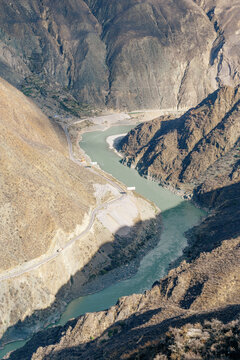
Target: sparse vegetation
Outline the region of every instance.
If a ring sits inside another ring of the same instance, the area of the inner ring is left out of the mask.
[[[39,74],[34,74],[26,78],[20,87],[20,89],[26,96],[37,99],[38,104],[44,103],[47,101],[48,105],[54,110],[60,114],[61,110],[75,117],[88,116],[92,115],[92,108],[88,104],[80,103],[78,101],[69,91],[67,87],[58,86],[50,80],[42,79]]]
[[[111,337],[113,336],[113,331],[111,330],[108,331],[108,336]]]
[[[153,343],[148,343],[144,350],[137,351],[130,356],[125,356],[125,358],[132,359],[146,359],[146,354],[148,354],[148,359],[161,360],[195,360],[238,359],[240,358],[240,321],[239,319],[226,324],[216,319],[210,321],[206,321],[202,324],[198,323],[194,324],[187,324],[179,328],[170,328],[168,332],[157,341]]]

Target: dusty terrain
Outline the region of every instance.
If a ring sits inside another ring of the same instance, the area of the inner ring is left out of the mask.
[[[1,113],[1,234],[2,253],[0,267],[2,271],[39,256],[51,249],[59,246],[62,240],[61,232],[70,236],[74,231],[77,224],[81,225],[85,217],[96,202],[93,195],[93,181],[85,169],[78,169],[68,158],[67,144],[63,130],[53,124],[42,114],[38,108],[22,94],[1,80],[1,97],[0,101]]]
[[[189,243],[182,256],[172,267],[167,276],[153,284],[152,289],[143,293],[120,298],[116,305],[105,311],[87,314],[69,322],[63,327],[57,327],[37,334],[21,349],[9,355],[8,359],[79,359],[173,359],[237,359],[239,355],[240,274],[239,270],[240,256],[240,188],[238,164],[239,160],[239,147],[238,143],[239,133],[239,89],[226,87],[211,95],[198,106],[188,112],[179,119],[162,118],[140,125],[129,133],[123,142],[126,146],[125,151],[138,154],[139,148],[149,151],[147,147],[155,149],[159,142],[161,151],[167,152],[168,156],[161,156],[162,161],[172,161],[170,154],[178,153],[179,160],[171,163],[177,168],[166,167],[174,177],[173,184],[190,190],[190,184],[194,200],[205,207],[211,208],[211,212],[202,222],[187,233]],[[191,161],[196,161],[195,168],[199,175],[197,180],[194,172],[191,185],[187,176],[179,177],[183,170],[178,171],[178,167],[184,164],[185,155],[190,157],[187,165],[191,166]],[[171,148],[180,143],[182,150]],[[176,142],[170,141],[171,133],[175,136]],[[196,156],[188,155],[196,153]]]
[[[0,332],[1,336],[9,328],[2,342],[11,340],[14,330],[11,326],[17,325],[28,333],[55,318],[71,299],[80,295],[82,286],[92,278],[104,272],[108,272],[138,256],[139,249],[144,246],[146,251],[156,242],[155,237],[160,232],[160,221],[157,225],[154,219],[158,209],[152,204],[130,193],[120,200],[120,190],[109,183],[107,179],[97,173],[78,165],[70,160],[68,145],[64,131],[52,122],[29,100],[20,92],[1,79],[0,83],[1,171],[0,183],[1,191],[0,202],[1,224],[0,239],[1,249],[0,271],[1,291]],[[151,227],[151,233],[147,247],[145,241],[145,234]],[[94,218],[90,217],[95,208],[99,209]],[[100,207],[108,201],[109,206]],[[88,232],[83,232],[91,223]],[[81,232],[85,235],[79,238]],[[117,199],[116,203],[110,202]],[[130,211],[125,211],[128,206]]]
[[[194,0],[197,4],[203,8],[213,25],[218,35],[213,44],[211,55],[211,63],[218,63],[218,67],[217,80],[220,86],[223,85],[229,85],[233,86],[239,84],[240,76],[240,64],[239,59],[240,55],[239,44],[239,37],[240,31],[239,27],[240,5],[239,0],[231,0],[231,7],[228,0]]]

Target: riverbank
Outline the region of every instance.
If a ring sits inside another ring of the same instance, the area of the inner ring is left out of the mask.
[[[85,151],[93,161],[97,161],[100,167],[113,176],[118,177],[118,181],[125,181],[126,185],[132,184],[136,185],[136,190],[151,201],[153,200],[162,211],[163,231],[159,237],[156,245],[150,252],[148,249],[140,261],[137,257],[130,266],[127,264],[123,267],[116,269],[115,274],[118,277],[117,271],[120,269],[121,276],[126,278],[123,282],[114,277],[114,272],[105,273],[105,281],[114,282],[114,284],[97,293],[77,299],[67,306],[65,319],[64,314],[60,324],[64,324],[67,319],[79,317],[79,315],[108,308],[115,304],[119,298],[135,293],[140,294],[151,287],[153,283],[163,277],[167,273],[170,263],[180,256],[181,256],[183,248],[187,245],[187,240],[184,235],[184,232],[199,222],[203,212],[199,209],[195,208],[190,202],[185,201],[166,190],[160,187],[154,182],[150,182],[143,178],[134,170],[122,165],[114,152],[109,150],[106,144],[106,138],[111,135],[110,128],[107,132],[88,133],[83,136],[83,140],[81,145]],[[118,127],[111,130],[117,134],[122,133]],[[95,292],[96,288],[92,289],[88,287],[85,292]],[[95,284],[99,281],[99,277],[96,277]],[[145,234],[143,238],[149,237],[149,234]],[[136,273],[136,264],[138,269]]]
[[[116,149],[118,149],[118,145],[120,142],[124,137],[127,133],[123,133],[125,134],[119,134],[110,136],[106,138],[106,141],[109,147],[109,149],[114,151],[119,157],[123,157],[121,153]]]
[[[170,191],[176,195],[181,197],[183,199],[187,200],[191,200],[192,198],[192,189],[189,185],[185,187],[187,188],[186,189],[180,188],[182,189],[172,186],[172,185],[160,182],[159,181],[155,176],[155,178],[148,175],[140,175],[150,181],[156,182],[159,186],[161,186]],[[125,134],[118,134],[107,137],[106,140],[110,150],[114,151],[122,160],[123,158],[122,163],[127,166],[129,165],[124,160],[124,154],[120,152],[119,151],[119,145],[121,141],[127,134],[128,133],[123,133]],[[129,166],[134,169],[136,168],[133,166]],[[138,171],[137,168],[136,171]]]
[[[100,192],[95,189],[97,193],[95,195],[97,199],[107,203],[108,210],[104,207],[101,211],[105,213],[102,216],[100,211],[96,217],[93,231],[90,231],[90,238],[81,244],[81,258],[83,258],[83,252],[91,247],[91,253],[88,257],[92,262],[83,264],[82,269],[77,268],[74,275],[72,274],[70,278],[57,294],[52,307],[45,310],[38,311],[28,318],[17,326],[16,331],[12,327],[7,333],[2,340],[2,344],[5,344],[22,339],[22,333],[25,333],[24,337],[31,332],[31,328],[36,331],[43,327],[48,326],[59,317],[67,303],[79,296],[83,296],[98,291],[107,286],[119,280],[129,278],[135,272],[140,261],[140,256],[137,260],[136,252],[143,256],[150,248],[154,247],[158,240],[154,236],[149,236],[147,246],[143,246],[143,240],[145,231],[151,229],[152,233],[154,228],[159,233],[161,224],[160,219],[157,225],[152,220],[158,211],[155,205],[144,199],[131,193],[121,196],[124,197],[123,206],[124,210],[121,218],[113,217],[115,206],[119,207],[120,202],[111,206],[111,198],[116,195],[113,190],[103,184],[97,184],[102,188]],[[129,248],[128,252],[121,254],[122,248],[118,242],[126,242],[125,250]],[[47,264],[50,268],[54,267],[58,268],[57,260],[54,260],[54,264]],[[114,220],[114,232],[111,228],[108,218],[111,214],[110,222]],[[123,266],[119,268],[120,264],[126,264],[134,259],[132,266]],[[79,252],[75,245],[74,259]],[[68,252],[71,257],[73,256],[69,248]],[[139,250],[141,247],[145,249],[141,253]],[[110,179],[111,184],[116,180]],[[106,180],[112,177],[107,175]],[[61,263],[64,258],[61,254]],[[120,271],[111,271],[116,268]],[[120,182],[116,181],[118,188]],[[123,186],[120,192],[125,190]],[[125,211],[130,207],[131,211]],[[94,281],[94,278],[98,278],[98,281]],[[131,227],[135,231],[130,231]],[[120,257],[116,258],[117,253]]]
[[[106,297],[112,301],[110,304],[105,301],[103,308],[105,308],[112,305],[116,302],[117,298],[115,298],[116,293],[118,297],[125,295],[127,295],[134,290],[136,292],[141,292],[150,287],[154,281],[164,274],[161,272],[164,271],[165,272],[167,267],[166,262],[169,264],[172,260],[180,255],[179,250],[181,253],[181,247],[179,247],[179,240],[176,245],[172,250],[173,251],[169,251],[168,245],[169,239],[175,239],[176,228],[173,235],[166,235],[166,243],[164,242],[160,245],[160,252],[155,260],[154,264],[158,267],[161,256],[163,253],[165,258],[163,268],[160,273],[153,271],[154,276],[147,279],[147,283],[144,279],[138,281],[134,280],[134,272],[136,275],[136,269],[139,265],[140,259],[135,259],[133,264],[128,268],[127,263],[121,270],[118,274],[111,273],[105,274],[105,282],[109,285],[114,282],[118,281],[116,276],[121,275],[123,279],[127,279],[131,278],[137,285],[137,287],[132,284],[130,285],[129,290],[123,289],[124,291],[121,290],[122,282],[118,283],[120,288],[119,292],[115,291],[113,295]],[[154,201],[160,196],[160,197],[163,202],[160,201],[160,206],[165,212],[167,209],[174,208],[180,204],[182,200],[170,194],[165,190],[160,188],[155,184],[151,183],[150,190],[149,194],[154,196],[149,200]],[[135,171],[124,167],[119,163],[119,158],[117,158],[118,168],[117,172],[115,175],[111,169],[104,168],[104,164],[101,164],[100,158],[99,161],[100,167],[106,169],[104,170],[116,177],[120,172],[121,176],[127,170],[126,177],[131,182],[129,185],[135,184],[140,178]],[[101,289],[98,284],[98,290],[93,284],[89,287],[88,285],[82,294],[91,293]],[[180,208],[181,210],[186,209],[187,217],[183,220],[184,224],[191,225],[196,223],[196,218],[193,219],[193,223],[189,224],[189,221],[187,219],[189,216],[188,204],[187,207]],[[96,306],[99,302],[98,298],[92,309],[85,307],[84,312],[90,311],[94,311],[97,309]],[[93,153],[100,154],[97,146]],[[185,245],[186,240],[183,235],[183,247]],[[70,290],[73,290],[72,284],[68,284]],[[149,182],[145,181],[143,186],[145,187]],[[173,214],[170,218],[170,222],[174,219]],[[156,248],[155,250],[151,256],[154,256],[156,253]],[[77,280],[73,278],[73,283],[75,284]],[[114,125],[114,130],[119,131]],[[166,252],[171,257],[166,257]],[[171,226],[166,224],[165,224],[167,228]],[[90,155],[89,153],[91,159],[96,160]],[[101,131],[101,135],[106,136]],[[117,180],[122,182],[122,178]],[[65,300],[71,300],[70,298],[64,299]],[[69,318],[73,317],[71,313]],[[148,250],[149,249],[145,249],[147,254]],[[161,248],[162,244],[165,248]],[[104,160],[104,155],[101,159]],[[96,143],[94,140],[94,147]],[[113,152],[110,153],[115,156]],[[143,252],[142,256],[146,254]],[[81,297],[80,302],[83,301]],[[146,195],[144,192],[144,198]],[[185,226],[183,232],[183,234],[185,230]],[[147,273],[145,270],[143,273]],[[97,282],[95,280],[95,285]],[[132,178],[133,173],[134,177]],[[95,296],[92,297],[95,299]],[[128,171],[130,170],[130,174]],[[153,192],[153,188],[155,189]],[[152,259],[150,262],[152,263]],[[148,238],[149,240],[149,233]],[[105,145],[105,139],[104,142]]]
[[[77,144],[75,150],[78,154],[80,149],[80,156],[86,158],[88,162],[92,162],[91,161],[90,157],[83,151],[78,146],[82,139],[83,135],[89,132],[101,131],[105,131],[112,127],[122,126],[129,125],[129,130],[134,127],[143,122],[147,122],[158,116],[162,116],[166,117],[170,120],[174,119],[174,116],[178,116],[183,114],[183,111],[172,111],[172,113],[170,109],[165,111],[133,112],[130,114],[136,116],[137,114],[141,116],[131,117],[126,114],[121,114],[121,119],[117,121],[116,115],[108,117],[108,121],[104,121],[102,116],[98,122],[98,118],[94,118],[94,123],[85,129],[81,129],[78,133],[77,139],[76,141],[76,136],[73,136],[73,142]],[[147,180],[156,182],[160,186],[170,191],[174,194],[180,197],[185,200],[192,200],[192,195],[193,187],[189,184],[180,186],[181,188],[172,185],[165,182],[161,182],[157,177],[153,177],[149,175],[141,175],[141,176],[145,177]],[[125,159],[123,153],[119,151],[119,144],[123,138],[127,135],[127,131],[126,133],[120,134],[112,135],[106,138],[106,141],[109,147],[109,149],[114,151],[122,160],[122,164],[129,166],[129,165]],[[139,171],[131,163],[130,167]],[[72,125],[75,126],[76,122]]]

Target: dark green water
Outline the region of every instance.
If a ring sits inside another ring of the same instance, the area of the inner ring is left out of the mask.
[[[78,316],[87,312],[92,312],[105,309],[115,304],[119,297],[142,292],[147,289],[151,288],[152,284],[166,274],[169,264],[181,255],[183,249],[187,244],[184,232],[199,222],[201,217],[206,214],[189,202],[183,200],[169,191],[159,186],[155,183],[140,177],[138,173],[133,169],[124,166],[119,162],[119,158],[113,151],[109,150],[106,140],[107,136],[126,132],[131,128],[126,126],[113,127],[104,132],[92,132],[84,134],[82,139],[81,146],[90,157],[92,161],[96,161],[102,169],[111,174],[116,178],[129,186],[135,186],[137,192],[155,203],[162,210],[163,232],[159,236],[159,244],[143,258],[137,273],[131,278],[117,283],[97,293],[84,297],[78,298],[70,303],[60,319],[59,324],[64,324],[70,319]],[[24,342],[13,342],[5,347],[0,353],[0,358],[9,351],[16,349],[24,345]]]

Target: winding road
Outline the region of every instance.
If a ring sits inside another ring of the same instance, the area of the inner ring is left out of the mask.
[[[97,214],[103,209],[116,202],[125,198],[126,196],[126,189],[108,178],[101,169],[97,171],[90,167],[89,171],[102,178],[110,184],[119,191],[120,196],[108,202],[98,205],[91,213],[89,222],[85,230],[84,230],[78,235],[65,244],[62,248],[57,250],[53,254],[48,256],[34,264],[25,263],[24,265],[18,265],[22,269],[13,269],[5,272],[5,274],[0,276],[0,282],[6,280],[17,277],[26,273],[30,272],[51,261],[60,255],[62,252],[88,233],[91,229],[94,223]],[[77,164],[77,165],[82,167],[83,165],[79,160],[74,157],[72,145],[69,134],[67,126],[64,126],[64,130],[67,139],[69,152],[69,156],[70,160]]]

